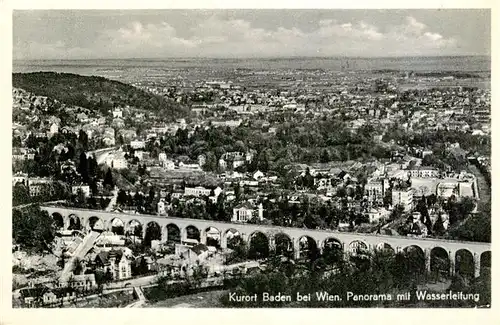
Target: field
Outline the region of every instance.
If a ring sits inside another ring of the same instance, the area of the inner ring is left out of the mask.
[[[222,307],[219,301],[220,297],[228,291],[221,290],[216,291],[202,292],[198,293],[174,298],[169,298],[164,300],[152,303],[148,303],[142,307],[144,308],[199,308],[218,308]]]

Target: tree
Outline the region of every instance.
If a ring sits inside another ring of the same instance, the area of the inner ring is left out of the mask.
[[[106,172],[103,184],[108,187],[111,188],[114,186],[114,183],[111,168],[108,168]]]
[[[121,189],[118,191],[117,200],[117,204],[122,205],[126,205],[128,200],[128,196],[125,190]]]
[[[191,288],[199,288],[204,278],[205,279],[208,275],[208,268],[206,265],[202,265],[199,260],[198,260],[194,266],[193,265],[191,271],[192,271],[191,275],[187,277],[187,280],[190,285]]]
[[[25,185],[20,183],[17,183],[13,188],[13,206],[25,204],[30,203],[30,197],[29,192]]]
[[[82,130],[80,130],[79,133],[78,142],[80,145],[82,149],[82,150],[86,151],[88,150],[88,146],[89,142],[88,136],[86,132]]]
[[[439,214],[439,215],[435,222],[432,230],[433,234],[439,236],[443,235],[446,231],[445,227],[444,229],[443,219],[441,214]]]
[[[320,159],[320,162],[323,163],[328,163],[330,160],[330,155],[327,149],[324,149],[322,152]]]
[[[12,236],[15,243],[25,250],[40,253],[51,251],[50,245],[55,237],[55,232],[53,224],[53,220],[46,211],[40,210],[39,206],[30,206],[22,211],[15,209],[13,210],[12,221]]]
[[[87,158],[85,152],[82,151],[79,157],[78,171],[80,174],[84,183],[88,183],[89,176],[88,171],[88,165]]]
[[[394,207],[389,217],[389,220],[393,221],[398,219],[401,218],[404,212],[404,207],[401,205],[399,204],[395,206]]]

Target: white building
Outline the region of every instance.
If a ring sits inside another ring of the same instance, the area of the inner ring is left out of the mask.
[[[158,214],[161,215],[165,215],[166,213],[166,204],[164,200],[165,199],[161,199],[158,203],[157,206]]]
[[[408,171],[410,177],[415,178],[436,178],[439,176],[439,172],[437,168],[429,167],[422,166],[420,167],[413,168]]]
[[[404,208],[404,211],[408,212],[409,210],[410,212],[413,207],[413,189],[409,187],[407,188],[396,188],[392,190],[392,204],[393,206],[400,205]]]
[[[146,144],[145,141],[141,140],[134,140],[130,142],[130,146],[134,149],[140,149],[145,148]]]
[[[51,185],[53,184],[53,180],[49,178],[41,178],[35,177],[37,178],[29,178],[28,181],[29,192],[30,196],[38,196],[44,193],[44,190],[47,190],[47,193],[52,194],[53,194],[54,189]]]
[[[143,154],[144,152],[140,150],[138,150],[134,152],[134,157],[136,157],[140,160],[143,160]]]
[[[389,216],[390,212],[384,208],[380,208],[376,209],[372,208],[374,209],[370,209],[367,213],[368,218],[370,223],[374,223],[380,220]]]
[[[452,182],[442,182],[444,183],[440,183],[437,185],[436,194],[437,197],[445,198],[449,198],[453,195],[455,196],[459,196],[459,187],[458,183]]]
[[[385,180],[383,179],[371,179],[373,180],[369,180],[365,186],[365,195],[367,195],[369,202],[373,202],[382,203],[383,201],[385,190]]]
[[[233,209],[233,216],[231,221],[234,222],[247,222],[252,219],[252,218],[257,217],[259,221],[263,221],[263,207],[260,203],[257,210],[253,206],[248,203],[245,203]]]
[[[53,123],[50,127],[49,136],[51,136],[57,133],[58,133],[59,129],[59,126],[55,123]]]
[[[89,185],[75,185],[77,186],[72,186],[72,192],[75,196],[76,195],[78,194],[78,190],[81,190],[86,198],[90,196],[90,189]]]
[[[184,195],[187,196],[193,196],[197,197],[204,196],[210,196],[211,190],[204,187],[199,186],[197,187],[192,188],[190,187],[186,187],[184,190]]]
[[[114,153],[107,154],[109,155],[105,158],[105,164],[110,167],[116,169],[124,169],[128,168],[128,163],[124,156],[125,156],[125,153],[121,151]]]
[[[113,113],[113,118],[123,118],[123,111],[119,108],[117,108],[113,110],[112,115]]]
[[[166,161],[162,161],[162,163],[163,167],[167,170],[174,170],[175,168],[175,163],[173,161],[169,160],[164,160]]]

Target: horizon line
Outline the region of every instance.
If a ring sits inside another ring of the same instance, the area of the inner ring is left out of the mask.
[[[407,58],[438,58],[469,57],[491,57],[491,54],[455,54],[451,55],[408,55],[386,56],[343,56],[339,55],[329,56],[309,56],[305,55],[295,56],[260,56],[222,57],[212,56],[200,57],[193,56],[187,57],[178,56],[168,57],[139,57],[117,58],[73,58],[75,59],[67,58],[62,59],[52,58],[37,58],[17,59],[13,59],[12,62],[19,61],[76,61],[99,60],[181,60],[179,59],[188,60],[199,59],[213,60],[217,59],[222,60],[238,60],[259,59],[263,60],[280,59],[384,59]]]

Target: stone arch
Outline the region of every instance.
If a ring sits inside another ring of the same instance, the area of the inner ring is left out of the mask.
[[[324,257],[327,262],[333,263],[340,262],[343,258],[344,252],[343,247],[344,249],[344,244],[338,239],[334,237],[328,237],[323,240],[322,245],[323,250],[322,253],[323,259]]]
[[[80,218],[74,214],[70,214],[68,217],[68,225],[69,223],[68,229],[71,230],[82,230],[82,222]]]
[[[267,235],[261,231],[257,230],[250,234],[248,238],[248,257],[252,259],[258,259],[267,258],[269,255],[269,239]]]
[[[109,230],[115,234],[120,235],[124,235],[125,233],[125,225],[124,221],[117,217],[113,217],[109,222],[108,230]]]
[[[181,242],[181,230],[177,225],[173,223],[168,223],[165,227],[167,235],[166,240],[167,244],[176,244],[176,243],[180,244]]]
[[[196,226],[192,225],[188,225],[182,229],[182,240],[183,242],[187,240],[189,241],[194,240],[196,240],[199,244],[201,241],[201,231]]]
[[[144,232],[143,225],[141,222],[136,219],[131,219],[133,220],[128,221],[126,227],[126,235],[136,237],[142,238]]]
[[[105,229],[103,220],[100,218],[96,216],[92,216],[88,218],[87,223],[87,229],[98,231],[102,231]]]
[[[459,249],[455,254],[455,272],[458,274],[465,276],[473,277],[474,275],[474,268],[475,266],[474,261],[474,257],[472,253],[472,252],[467,249]]]
[[[314,261],[318,258],[320,254],[318,245],[315,239],[309,236],[305,235],[302,236],[297,239],[297,247],[294,248],[298,251],[295,252],[296,256],[300,258],[301,259],[305,259],[310,261]]]
[[[403,254],[404,260],[403,260],[405,272],[413,274],[421,274],[425,273],[426,267],[425,257],[425,253],[421,247],[417,245],[408,245],[403,250]]]
[[[483,276],[489,276],[491,273],[491,251],[484,251],[480,256],[480,275]]]
[[[359,240],[355,240],[349,243],[349,253],[351,256],[366,255],[369,251],[369,247],[367,243],[363,241]]]
[[[65,223],[65,219],[60,213],[56,212],[55,211],[52,215],[53,223],[57,230],[58,229],[64,229]]]
[[[221,247],[224,248],[228,248],[233,249],[237,246],[241,244],[245,244],[243,240],[243,237],[241,232],[234,228],[230,228],[225,230],[222,234],[221,243]]]
[[[447,251],[443,247],[435,246],[430,251],[430,271],[435,274],[446,274],[446,276],[450,276],[450,257]]]
[[[287,234],[283,232],[279,232],[275,234],[273,238],[274,242],[274,248],[276,255],[280,255],[285,256],[291,258],[293,257],[294,249],[293,241],[291,237]]]
[[[382,252],[386,252],[394,254],[396,253],[396,251],[390,244],[384,242],[377,244],[376,247],[375,247],[377,251]]]
[[[155,221],[149,221],[146,225],[144,232],[144,244],[147,246],[151,246],[151,241],[156,240],[161,241],[162,237],[162,230],[160,225]]]
[[[216,247],[220,247],[221,245],[221,236],[222,238],[221,232],[218,228],[211,226],[204,229],[201,235],[201,242],[207,245],[208,246]]]

